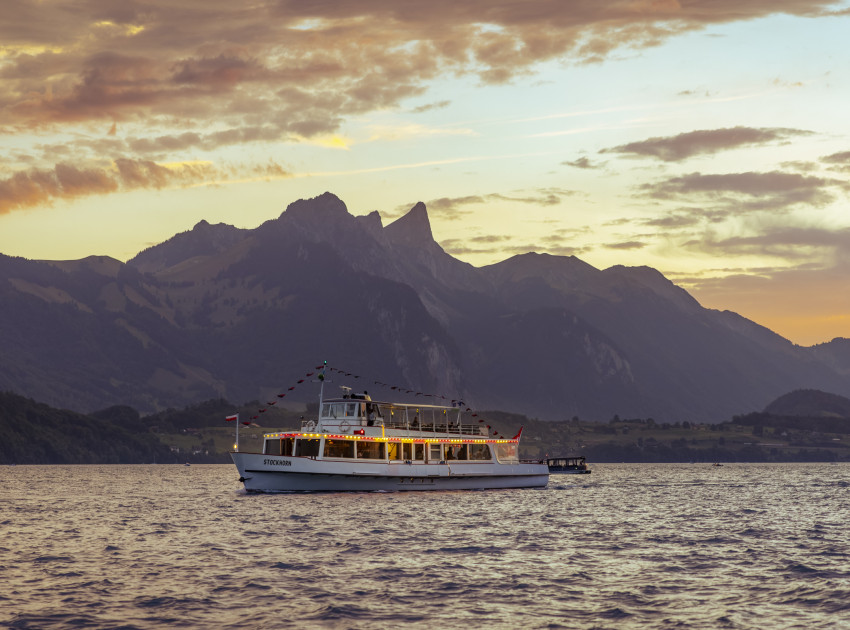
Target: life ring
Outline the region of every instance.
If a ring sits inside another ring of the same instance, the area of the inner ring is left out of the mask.
[[[350,423],[347,419],[343,419],[340,423],[339,425],[339,429],[341,433],[344,433],[348,431],[350,427]]]
[[[316,422],[312,420],[309,420],[304,424],[304,428],[309,431],[315,428],[316,424]]]

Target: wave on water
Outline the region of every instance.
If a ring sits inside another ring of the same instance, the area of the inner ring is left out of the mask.
[[[35,629],[70,628],[122,629],[181,628],[383,628],[387,627],[598,628],[692,627],[697,628],[835,627],[835,615],[850,612],[850,539],[845,532],[850,513],[845,491],[850,484],[850,465],[735,465],[708,480],[702,467],[668,465],[596,465],[593,474],[565,480],[554,477],[546,490],[465,492],[250,495],[233,489],[233,466],[101,467],[99,476],[87,467],[17,467],[4,471],[10,491],[0,499],[0,568],[5,583],[0,598],[0,627]]]

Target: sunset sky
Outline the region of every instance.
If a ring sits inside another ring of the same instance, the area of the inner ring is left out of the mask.
[[[850,1],[784,0],[429,0],[295,0],[240,2],[213,0],[3,0],[0,26],[0,253],[35,259],[74,259],[100,253],[124,260],[204,219],[249,228],[276,217],[290,202],[331,191],[356,215],[378,210],[387,224],[420,200],[427,204],[435,237],[448,252],[478,267],[529,251],[576,256],[601,269],[617,264],[653,266],[691,293],[706,307],[734,310],[805,346],[850,333]]]

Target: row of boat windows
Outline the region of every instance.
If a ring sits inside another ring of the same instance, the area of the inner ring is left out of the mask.
[[[319,439],[282,438],[265,440],[265,454],[288,456],[319,457],[320,449],[324,458],[341,458],[401,461],[405,460],[434,462],[441,461],[492,461],[492,456],[489,444],[471,444],[409,443],[343,440],[325,439],[323,450]],[[516,444],[495,444],[498,461],[516,461],[517,455]]]
[[[346,402],[324,403],[322,407],[321,417],[325,419],[336,419],[367,418],[371,420],[386,418],[386,422],[419,424],[420,420],[418,408],[408,416],[408,411],[406,407],[398,408],[397,407],[370,402]],[[442,409],[430,409],[430,413],[423,409],[421,422],[427,424],[444,424],[448,423],[446,411]],[[453,418],[455,422],[459,422],[459,417]]]

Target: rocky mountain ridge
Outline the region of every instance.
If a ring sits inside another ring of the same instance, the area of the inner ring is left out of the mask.
[[[658,420],[722,421],[734,414],[758,409],[787,391],[810,388],[850,395],[850,345],[844,339],[805,349],[734,313],[708,310],[654,269],[616,266],[601,271],[576,258],[528,253],[480,269],[451,257],[434,241],[425,205],[417,203],[408,214],[384,227],[379,213],[354,217],[336,196],[326,193],[313,199],[295,201],[279,216],[250,231],[204,221],[124,263],[104,257],[49,263],[0,256],[0,388],[82,412],[125,403],[146,413],[217,397],[242,401],[273,396],[318,360],[416,390],[442,393],[482,408],[502,409],[553,420],[573,418],[652,417]],[[301,388],[300,401],[313,400],[315,392]]]

